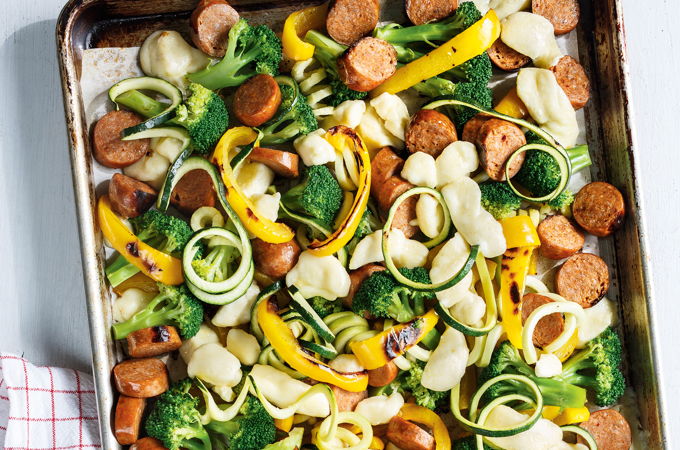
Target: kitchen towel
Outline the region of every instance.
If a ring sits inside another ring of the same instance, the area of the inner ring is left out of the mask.
[[[30,450],[55,449],[59,450],[100,448],[96,403],[92,377],[75,370],[50,367],[38,367],[20,357],[10,354],[0,353],[0,448],[7,450]]]

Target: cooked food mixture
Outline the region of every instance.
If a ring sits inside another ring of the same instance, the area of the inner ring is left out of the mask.
[[[579,2],[556,0],[512,1],[405,0],[407,23],[382,22],[378,0],[337,0],[291,13],[281,31],[250,23],[224,0],[201,0],[190,18],[190,43],[177,31],[157,31],[146,39],[138,55],[144,76],[121,80],[108,91],[111,109],[92,128],[92,152],[98,164],[117,170],[95,208],[106,246],[114,250],[104,272],[114,294],[112,332],[129,357],[112,370],[118,396],[113,427],[119,443],[137,449],[369,449],[438,450],[459,449],[629,449],[632,429],[617,405],[626,388],[615,303],[606,298],[610,280],[608,265],[597,254],[596,238],[615,233],[625,220],[625,198],[614,185],[577,175],[592,165],[586,141],[581,141],[576,110],[586,105],[590,95],[588,75],[575,57],[565,54],[554,36],[573,32],[579,21]]]

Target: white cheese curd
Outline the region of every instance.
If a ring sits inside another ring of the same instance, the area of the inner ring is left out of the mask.
[[[182,342],[182,345],[179,350],[180,355],[184,361],[184,362],[188,364],[195,350],[206,344],[213,343],[219,344],[219,338],[216,332],[206,324],[201,324],[198,333],[191,338]]]
[[[416,205],[416,216],[418,225],[423,234],[430,238],[436,237],[439,233],[444,223],[444,214],[441,206],[437,200],[430,195],[425,194],[419,196]]]
[[[329,366],[333,369],[339,372],[344,373],[350,373],[361,372],[365,370],[365,369],[361,364],[356,356],[349,354],[341,354],[329,362]]]
[[[439,343],[432,353],[426,364],[422,375],[421,384],[425,387],[434,391],[440,392],[449,390],[459,384],[466,370],[469,351],[465,337],[461,332],[448,326],[442,335]]]
[[[349,269],[354,270],[366,264],[384,261],[381,244],[382,244],[382,230],[379,230],[364,237],[356,246],[349,263]]]
[[[528,12],[515,12],[501,21],[501,40],[507,45],[513,49],[531,58],[537,67],[548,68],[554,65],[561,57],[562,53],[557,44],[554,33],[554,28],[551,22],[542,16]]]
[[[401,172],[401,176],[413,185],[434,188],[437,184],[437,169],[435,165],[435,160],[430,154],[423,152],[417,152],[410,155],[405,162]]]
[[[345,268],[335,256],[327,256],[319,257],[314,255],[309,251],[303,251],[300,256],[297,263],[286,276],[286,282],[287,286],[296,286],[305,298],[310,298],[316,296],[320,296],[328,300],[334,300],[340,297],[345,297],[349,293],[350,283],[350,278]]]
[[[563,434],[560,427],[547,419],[540,418],[530,429],[514,436],[498,438],[488,438],[493,445],[506,450],[539,450],[572,449],[570,445],[563,442]],[[485,423],[486,426],[493,427],[510,427],[518,424],[526,420],[527,416],[505,405],[498,405],[490,413]]]
[[[450,313],[457,319],[466,325],[473,326],[481,321],[486,312],[486,304],[483,298],[472,292],[468,291],[454,303],[450,309]]]
[[[404,398],[400,393],[396,391],[389,396],[381,395],[367,398],[359,402],[354,411],[359,414],[369,421],[373,426],[378,425],[387,424],[391,419],[397,415],[404,404]]]
[[[259,343],[254,336],[238,328],[231,328],[227,334],[226,345],[227,350],[233,354],[244,365],[251,366],[257,362],[261,348]]]
[[[454,237],[448,240],[441,248],[433,260],[429,274],[432,282],[437,283],[442,282],[450,278],[458,272],[464,265],[470,253],[470,248],[461,234],[457,232]],[[451,287],[441,291],[436,292],[436,296],[443,307],[448,308],[459,302],[470,293],[470,288],[473,277],[471,270],[461,281]]]
[[[214,386],[223,386],[232,387],[238,384],[242,378],[241,365],[240,361],[228,350],[218,343],[208,343],[197,348],[192,354],[187,367],[187,372],[189,376],[198,378]]]
[[[322,165],[336,160],[336,152],[333,146],[322,137],[327,133],[324,129],[320,128],[304,136],[298,137],[294,142],[294,146],[296,151],[306,166]]]
[[[535,366],[535,370],[536,376],[543,378],[548,378],[553,377],[559,375],[562,371],[562,364],[558,357],[553,354],[542,354],[537,361]]]
[[[226,386],[220,385],[222,386],[212,386],[211,389],[221,398],[226,402],[230,402],[234,401],[235,394],[231,386]]]
[[[591,340],[595,338],[600,334],[608,327],[616,324],[617,318],[616,304],[604,297],[595,305],[589,308],[583,309],[584,319],[579,325],[578,334],[579,341],[576,348],[583,348]]]
[[[366,103],[362,100],[348,100],[335,107],[332,114],[324,119],[324,127],[328,129],[338,125],[343,125],[352,128],[356,128],[361,122],[363,116],[366,111]]]
[[[462,141],[457,141],[448,145],[437,158],[435,163],[437,174],[437,187],[441,187],[462,176],[468,176],[478,168],[479,164],[477,149],[473,143]]]
[[[135,314],[145,308],[148,304],[157,294],[145,292],[136,288],[131,288],[124,291],[121,296],[114,301],[112,309],[113,315],[113,320],[116,322],[123,322],[131,318]]]
[[[134,163],[124,168],[123,171],[126,175],[147,183],[157,190],[161,188],[165,179],[169,166],[179,155],[182,150],[182,143],[177,139],[168,137],[152,139],[150,147],[152,151]]]
[[[299,380],[293,378],[287,374],[270,366],[257,364],[253,366],[250,373],[256,385],[260,390],[266,399],[279,408],[285,408],[293,404],[312,387],[311,386]],[[297,413],[315,417],[327,417],[330,413],[330,407],[327,399],[323,392],[318,392],[307,397],[299,406]]]
[[[566,94],[559,84],[553,72],[546,69],[526,68],[520,70],[517,79],[517,92],[519,97],[526,106],[530,115],[541,127],[547,131],[564,147],[570,147],[575,146],[579,131],[576,114]]]
[[[260,291],[259,287],[253,282],[244,295],[233,302],[220,307],[212,320],[213,325],[220,327],[232,327],[244,324],[250,321],[252,304],[254,304]]]
[[[244,195],[249,198],[258,195],[264,194],[272,183],[274,179],[275,174],[270,168],[263,164],[258,162],[252,162],[246,161],[241,164],[236,175],[236,181]]]
[[[493,218],[493,216],[481,207],[481,192],[478,184],[469,177],[459,177],[444,187],[441,191],[451,215],[452,222],[458,231],[470,245],[479,245],[479,249],[485,257],[491,258],[501,255],[506,249],[506,243],[501,224]]]
[[[383,119],[379,116],[374,107],[369,106],[362,118],[361,124],[355,129],[362,139],[368,150],[370,151],[387,146],[391,146],[399,150],[404,147],[403,141],[391,133],[385,126]]]
[[[498,17],[499,20],[502,20],[508,16],[516,12],[522,11],[529,8],[531,5],[531,0],[490,0],[489,5],[490,9],[493,9]]]
[[[254,195],[251,199],[255,208],[259,215],[274,222],[278,220],[278,213],[280,204],[281,194],[278,192],[274,194],[262,194]]]
[[[143,71],[146,75],[161,78],[183,89],[188,85],[185,76],[190,73],[199,71],[208,66],[210,59],[200,51],[190,46],[177,31],[160,30],[151,34],[144,42],[139,52],[140,64]]]
[[[410,120],[410,116],[407,105],[398,95],[385,92],[370,101],[370,105],[374,108],[378,116],[383,119],[385,128],[394,136],[403,141],[405,140],[405,130]]]
[[[397,229],[393,229],[390,233],[389,241],[391,257],[395,265],[399,268],[411,268],[424,266],[427,260],[427,256],[429,251],[426,246],[417,240],[407,239],[401,230]],[[384,261],[382,250],[382,230],[378,230],[362,239],[357,245],[349,263],[350,271],[369,263]]]

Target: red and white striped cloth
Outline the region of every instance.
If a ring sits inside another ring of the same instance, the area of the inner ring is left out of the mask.
[[[0,353],[0,448],[7,450],[41,450],[52,449],[59,450],[100,448],[95,395],[91,376],[69,369],[35,366],[24,359],[10,354]]]

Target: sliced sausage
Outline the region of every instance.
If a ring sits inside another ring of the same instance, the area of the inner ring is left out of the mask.
[[[476,115],[470,119],[466,122],[463,128],[462,135],[462,140],[468,142],[473,143],[477,143],[477,136],[479,135],[479,131],[482,125],[492,117],[485,115],[480,113]]]
[[[239,13],[224,0],[201,0],[196,7],[193,12],[190,19],[190,31],[192,40],[196,46],[202,51],[212,57],[220,58],[225,55],[229,31],[239,21]]]
[[[531,62],[531,58],[518,52],[507,45],[499,38],[492,45],[487,51],[488,54],[493,64],[500,69],[506,71],[515,71],[525,66]]]
[[[209,174],[201,169],[195,169],[185,174],[176,185],[171,195],[171,203],[181,212],[189,216],[197,209],[203,206],[209,206],[214,207],[216,203],[216,195],[214,189],[213,182]]]
[[[145,437],[137,441],[131,446],[129,450],[168,450],[163,446],[162,442],[157,439],[150,437]]]
[[[133,359],[122,362],[115,366],[113,370],[114,381],[117,389],[121,394],[131,397],[146,398],[157,396],[168,390],[168,375],[166,366],[161,360],[152,358],[146,358],[144,359]]]
[[[359,402],[367,398],[368,394],[367,390],[362,391],[358,392],[351,392],[343,389],[337,386],[331,385],[331,388],[335,396],[337,403],[339,412],[350,412],[354,410]]]
[[[578,229],[574,225],[569,219],[562,215],[553,215],[547,217],[541,222],[537,228],[537,232],[541,244],[540,249],[540,254],[549,259],[558,260],[566,258],[581,250],[585,242],[584,234]]]
[[[389,441],[403,450],[435,450],[435,441],[433,436],[417,425],[398,416],[394,416],[390,421],[388,425],[386,436]]]
[[[590,97],[590,84],[589,79],[583,67],[571,56],[565,55],[560,59],[556,65],[550,68],[554,73],[558,83],[569,99],[574,109],[578,110],[586,105]]]
[[[564,329],[564,319],[561,313],[554,313],[542,318],[537,324],[533,334],[533,342],[536,347],[543,348],[557,339]],[[532,312],[539,307],[554,301],[546,296],[534,293],[527,293],[522,298],[522,323],[524,323]]]
[[[557,35],[565,34],[575,29],[579,22],[580,8],[578,0],[532,0],[532,12],[542,16],[549,20],[552,24],[554,28],[554,33]]]
[[[132,112],[124,110],[107,112],[95,125],[93,133],[93,140],[94,156],[97,161],[106,167],[115,168],[123,168],[128,166],[140,159],[150,151],[150,139],[141,139],[126,141],[121,140],[123,130],[130,127],[140,124],[142,120],[139,116]]]
[[[350,45],[361,38],[372,33],[378,22],[380,14],[379,0],[334,0],[328,12],[326,20],[326,28],[329,35],[336,41],[345,45]]]
[[[565,261],[556,274],[555,281],[556,292],[568,300],[572,301],[579,304],[584,308],[588,308],[593,306],[606,294],[609,287],[609,271],[607,265],[601,258],[596,255],[587,253],[577,253]]]
[[[233,105],[234,114],[239,121],[244,125],[253,127],[262,125],[273,117],[276,113],[281,103],[282,96],[279,85],[271,75],[265,74],[259,74],[254,76],[238,87],[234,96]]]
[[[381,185],[377,187],[376,199],[381,210],[383,216],[387,215],[391,206],[398,197],[415,186],[398,176],[392,176]],[[392,228],[400,229],[408,239],[413,236],[418,232],[418,227],[410,224],[416,218],[416,207],[418,196],[415,195],[410,197],[399,206],[395,213],[392,224]]]
[[[434,110],[419,110],[413,117],[407,126],[405,139],[408,150],[412,153],[420,151],[427,153],[436,158],[447,146],[453,142],[457,141],[457,133],[454,125],[446,115]]]
[[[278,279],[283,277],[294,267],[298,260],[301,250],[295,239],[285,243],[275,244],[266,242],[257,238],[251,241],[253,252],[253,258],[256,269],[260,272],[274,279]]]
[[[632,438],[630,426],[622,414],[615,410],[611,409],[605,409],[592,412],[588,420],[579,425],[589,432],[596,442],[599,450],[629,450],[632,444]],[[586,444],[585,440],[578,436],[578,443]]]
[[[351,89],[362,92],[367,92],[377,87],[395,73],[397,64],[397,54],[395,48],[386,41],[372,37],[364,37],[351,45],[337,61],[338,73],[341,80]]]
[[[381,367],[376,369],[368,370],[368,378],[369,376],[368,385],[375,387],[380,387],[385,386],[391,383],[397,377],[399,370],[397,366],[391,361]]]
[[[132,358],[142,358],[160,355],[166,353],[179,349],[182,343],[176,328],[172,326],[156,326],[138,330],[127,335],[128,353]]]
[[[140,426],[146,402],[146,398],[138,398],[121,395],[118,399],[115,412],[114,427],[114,434],[119,444],[124,445],[134,444],[138,439]]]
[[[299,175],[299,156],[295,153],[274,149],[259,147],[254,147],[248,158],[252,161],[261,163],[267,166],[277,174],[289,178],[297,178]]]
[[[156,191],[151,187],[145,183],[120,173],[115,173],[109,182],[108,193],[112,208],[116,213],[124,218],[131,218],[139,216],[148,210],[155,203],[157,196]]]
[[[572,207],[572,211],[575,219],[580,226],[587,232],[596,236],[605,237],[611,234],[618,229],[622,225],[625,214],[625,205],[623,197],[621,193],[617,188],[610,184],[605,182],[592,182],[582,188],[575,197]]]
[[[481,127],[476,142],[480,149],[480,162],[489,177],[496,181],[503,181],[506,179],[505,174],[506,161],[515,151],[526,144],[526,137],[520,128],[516,125],[508,121],[492,118],[485,122]],[[509,168],[509,174],[510,178],[516,175],[523,163],[525,156],[524,152],[515,158]]]
[[[403,166],[405,161],[400,157],[389,147],[384,147],[377,153],[371,162],[371,191],[372,195],[376,196],[378,187],[388,179],[400,172]]]
[[[409,19],[413,24],[418,25],[440,20],[446,18],[454,12],[458,6],[458,0],[406,0],[405,5],[406,13]]]
[[[348,295],[342,299],[343,303],[346,307],[351,308],[353,298],[363,281],[370,276],[374,272],[386,270],[386,267],[376,264],[370,263],[349,272],[350,279],[351,283]]]

